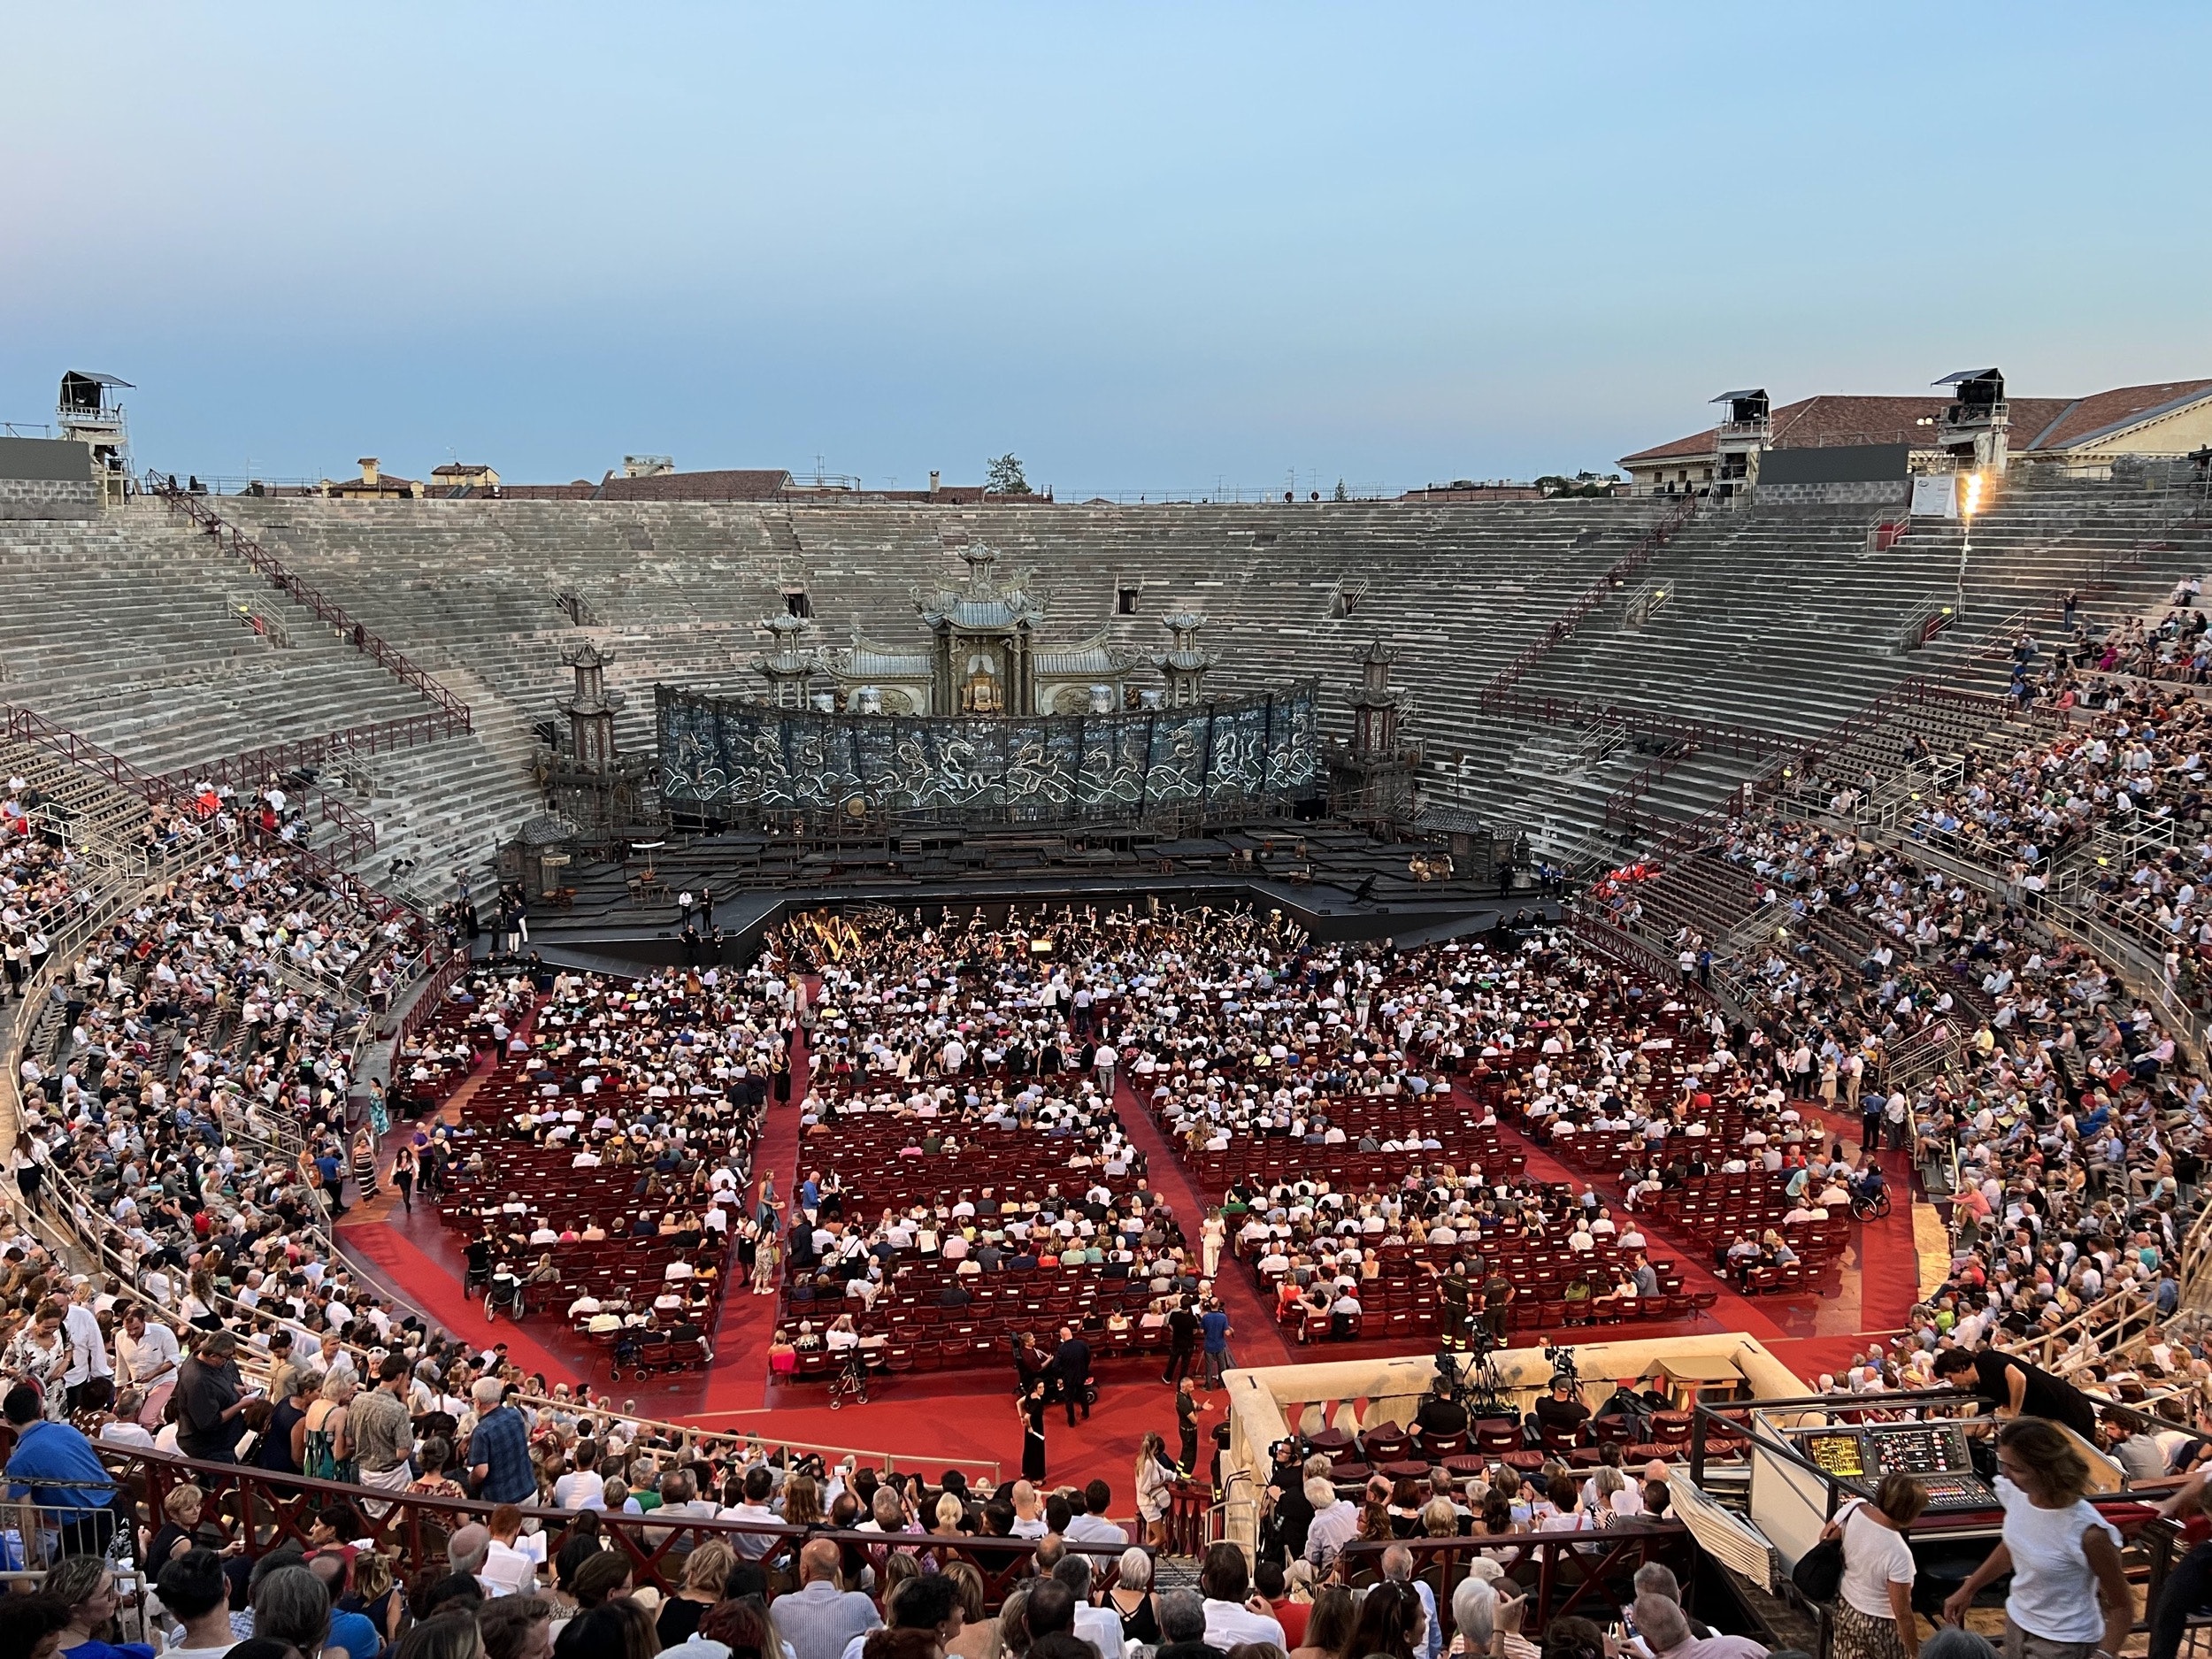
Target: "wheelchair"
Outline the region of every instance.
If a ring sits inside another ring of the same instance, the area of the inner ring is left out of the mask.
[[[856,1404],[866,1404],[867,1399],[868,1367],[861,1349],[855,1348],[845,1350],[841,1366],[833,1377],[829,1385],[828,1405],[832,1410],[840,1409],[848,1398]]]
[[[499,1311],[504,1308],[518,1323],[526,1315],[524,1282],[519,1276],[503,1265],[488,1277],[484,1302],[487,1322],[492,1322]]]
[[[1872,1189],[1861,1183],[1853,1183],[1849,1204],[1850,1211],[1854,1218],[1863,1222],[1888,1217],[1892,1211],[1892,1202],[1886,1182]]]

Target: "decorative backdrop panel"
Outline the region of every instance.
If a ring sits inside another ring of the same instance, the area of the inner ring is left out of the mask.
[[[869,811],[991,814],[1030,818],[1141,817],[1153,810],[1278,803],[1309,794],[1317,779],[1318,749],[1313,686],[1195,708],[1004,719],[817,713],[702,695],[664,685],[656,688],[662,801],[675,808],[723,805],[791,811],[846,810],[856,799]]]

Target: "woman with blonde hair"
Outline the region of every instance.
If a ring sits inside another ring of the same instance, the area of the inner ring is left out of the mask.
[[[111,1654],[127,1659],[150,1654],[150,1649],[140,1644],[111,1645],[106,1639],[114,1633],[114,1622],[120,1602],[114,1572],[104,1556],[80,1555],[65,1557],[46,1574],[43,1591],[68,1609],[68,1623],[62,1628],[60,1653],[81,1653],[85,1659],[100,1659]]]
[[[1959,1624],[1984,1586],[2008,1571],[2013,1575],[2006,1604],[2005,1652],[2016,1659],[2031,1649],[2043,1659],[2085,1659],[2089,1655],[2116,1655],[2131,1630],[2137,1609],[2119,1554],[2120,1534],[2087,1500],[2091,1467],[2064,1429],[2041,1417],[2021,1417],[2006,1422],[1997,1430],[1997,1492],[2005,1517],[2001,1542],[1943,1605],[1944,1618]]]
[[[957,1538],[961,1535],[967,1508],[956,1493],[948,1491],[941,1494],[936,1500],[933,1510],[933,1524],[927,1530],[934,1535]]]
[[[963,1617],[962,1632],[944,1648],[949,1659],[998,1659],[1002,1650],[998,1620],[986,1616],[986,1590],[979,1568],[963,1558],[946,1561],[940,1572],[953,1586]]]
[[[737,1560],[735,1551],[725,1539],[712,1538],[695,1546],[683,1562],[680,1589],[661,1604],[656,1628],[662,1647],[672,1647],[690,1640],[696,1633],[706,1611],[722,1598],[724,1586]]]
[[[350,1373],[334,1371],[326,1374],[301,1424],[303,1434],[303,1472],[311,1478],[349,1483],[357,1480],[357,1468],[349,1428],[349,1403],[357,1386]]]
[[[1164,1548],[1168,1541],[1168,1518],[1176,1476],[1175,1467],[1166,1457],[1164,1438],[1156,1432],[1148,1432],[1143,1437],[1135,1460],[1134,1480],[1135,1501],[1140,1519],[1145,1530],[1145,1542],[1156,1548]]]
[[[339,1601],[340,1610],[359,1613],[373,1624],[388,1648],[397,1639],[407,1611],[403,1596],[397,1591],[392,1570],[394,1557],[377,1550],[361,1550],[354,1557],[351,1589]]]

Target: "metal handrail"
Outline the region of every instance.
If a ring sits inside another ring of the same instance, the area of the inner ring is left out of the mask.
[[[239,557],[292,599],[342,634],[350,634],[354,645],[426,699],[438,703],[459,731],[472,729],[470,706],[427,671],[285,565],[255,539],[222,518],[205,500],[148,472],[147,489]]]
[[[1648,529],[1633,547],[1579,595],[1538,640],[1525,647],[1493,676],[1478,698],[1478,711],[1486,714],[1498,712],[1503,696],[1536,663],[1573,634],[1584,619],[1655,556],[1695,513],[1699,498],[1690,495],[1661,523]]]

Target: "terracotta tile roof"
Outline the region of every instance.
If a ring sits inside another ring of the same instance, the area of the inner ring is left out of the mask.
[[[1641,462],[1669,460],[1679,457],[1696,458],[1715,454],[1717,428],[1716,427],[1620,457],[1620,464],[1625,465]]]
[[[1770,414],[1772,449],[1906,443],[1922,449],[1934,446],[1934,425],[1953,400],[1940,394],[1899,396],[1823,395],[1778,406]],[[2070,405],[2068,399],[2013,398],[2008,403],[2013,447],[2018,449],[2023,432],[2034,432],[2051,424]],[[1717,427],[1622,457],[1622,465],[1702,457],[1715,454]]]
[[[1932,441],[1932,430],[1919,422],[1939,419],[1953,400],[1942,396],[1819,396],[1785,405],[1771,413],[1771,448],[1799,448],[1906,443],[1925,448]]]
[[[2015,452],[2068,448],[2171,409],[2177,408],[2212,394],[2212,380],[2191,380],[2118,388],[2073,401],[2050,400],[2059,406],[2050,418],[2034,426],[2022,419],[2017,402],[2013,404],[2012,444]]]

